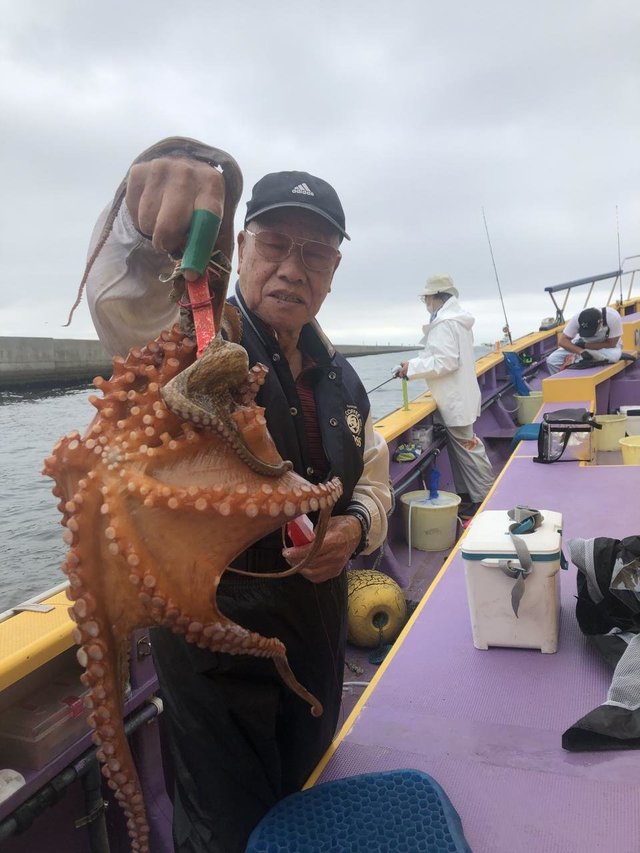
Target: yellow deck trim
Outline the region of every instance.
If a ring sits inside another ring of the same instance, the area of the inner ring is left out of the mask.
[[[544,379],[542,383],[543,399],[544,403],[555,402],[569,402],[573,400],[596,399],[596,389],[599,384],[624,370],[628,362],[620,361],[616,363],[604,366],[595,374],[585,375],[575,371],[566,371]]]
[[[0,623],[0,690],[3,690],[74,645],[71,635],[73,624],[68,614],[70,603],[63,591],[39,603],[53,605],[54,609],[47,613],[22,612]]]
[[[385,416],[375,423],[374,427],[388,443],[402,434],[426,417],[436,411],[436,405],[430,392],[425,392],[410,402],[408,410],[399,409]]]

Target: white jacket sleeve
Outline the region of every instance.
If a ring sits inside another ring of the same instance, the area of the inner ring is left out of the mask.
[[[352,500],[365,506],[371,518],[368,547],[362,552],[366,554],[371,553],[381,545],[387,535],[387,514],[391,508],[391,495],[389,483],[389,456],[387,443],[380,434],[374,430],[371,414],[369,414],[365,426],[364,435],[365,439],[364,462],[364,470],[353,492]]]
[[[429,379],[444,376],[458,370],[460,363],[460,346],[452,322],[441,322],[430,333],[424,353],[409,361],[407,376],[408,380],[419,379]]]
[[[159,275],[170,272],[174,266],[168,255],[156,251],[149,240],[141,236],[134,226],[125,203],[119,209],[111,231],[90,272],[86,284],[87,299],[95,328],[104,347],[112,356],[117,354],[125,356],[131,347],[144,345],[157,337],[162,330],[171,327],[178,319],[178,307],[168,299],[171,286],[159,281]],[[110,208],[106,208],[98,220],[91,239],[89,255],[93,252]]]

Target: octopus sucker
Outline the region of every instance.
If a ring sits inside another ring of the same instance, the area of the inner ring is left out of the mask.
[[[108,784],[127,813],[132,849],[148,853],[148,829],[141,788],[124,730],[122,714],[129,641],[133,630],[159,624],[208,651],[271,658],[285,684],[310,705],[314,716],[323,711],[316,699],[297,681],[287,662],[285,646],[276,638],[263,637],[232,622],[217,609],[216,594],[221,577],[235,558],[252,544],[304,512],[321,510],[310,560],[321,545],[330,513],[343,492],[338,478],[327,484],[312,484],[292,471],[291,463],[281,458],[267,429],[264,411],[254,400],[268,372],[262,364],[249,368],[245,350],[216,336],[197,362],[194,343],[176,326],[145,347],[132,349],[126,359],[114,358],[112,378],[93,381],[102,396],[90,398],[96,415],[84,435],[74,431],[61,438],[44,464],[44,473],[53,479],[69,551],[63,567],[70,584],[68,590],[83,684],[87,685],[88,720]],[[283,577],[301,569],[301,564],[272,577]]]

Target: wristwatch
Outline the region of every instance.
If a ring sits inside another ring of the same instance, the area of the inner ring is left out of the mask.
[[[366,549],[369,543],[369,535],[371,524],[371,517],[368,509],[360,502],[355,501],[350,503],[345,512],[346,515],[351,515],[359,520],[361,527],[361,537],[359,542],[352,554],[351,559],[357,557],[362,551]]]

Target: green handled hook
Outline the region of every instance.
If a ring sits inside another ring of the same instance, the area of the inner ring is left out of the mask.
[[[206,209],[196,209],[193,213],[188,234],[187,241],[180,267],[181,271],[195,271],[200,277],[204,274],[215,247],[221,223],[221,217]]]

